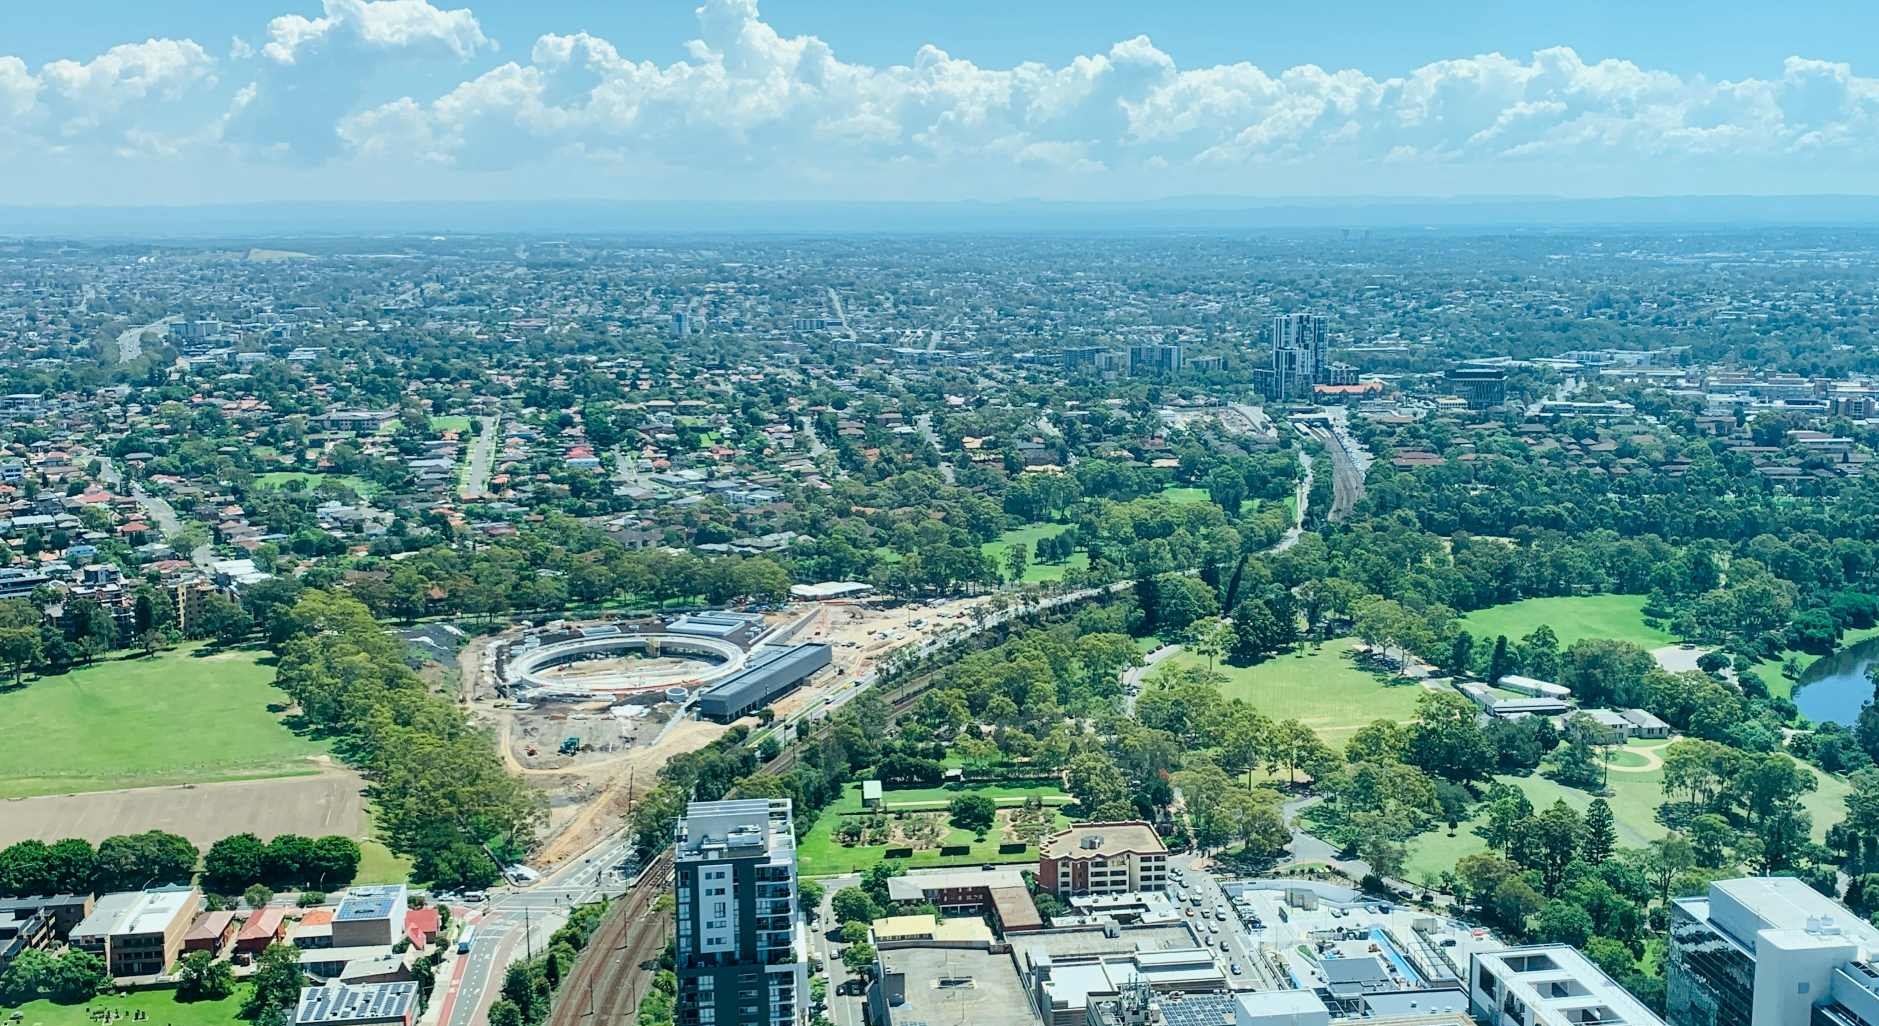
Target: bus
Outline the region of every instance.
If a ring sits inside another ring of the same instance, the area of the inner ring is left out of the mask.
[[[475,927],[471,926],[466,928],[460,936],[458,940],[456,949],[458,954],[467,954],[471,949],[475,932]]]

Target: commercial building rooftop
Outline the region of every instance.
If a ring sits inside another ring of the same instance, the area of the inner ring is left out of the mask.
[[[974,867],[925,871],[916,870],[888,879],[889,898],[894,901],[921,901],[928,892],[977,888],[1026,887],[1021,869],[1005,866],[989,868]]]
[[[742,670],[707,689],[698,697],[698,708],[703,716],[723,719],[734,718],[752,710],[806,679],[831,664],[832,646],[822,643],[804,643],[790,646],[764,646],[754,652]]]
[[[903,1026],[953,1024],[976,1026],[1037,1026],[1031,1007],[1010,956],[971,949],[912,947],[880,952],[883,975],[904,974],[905,1000],[889,1009],[889,1022]]]
[[[335,1026],[358,1022],[382,1022],[400,1019],[415,1008],[419,985],[414,981],[350,984],[332,982],[323,986],[302,988],[295,1016],[296,1025],[331,1024]]]
[[[1564,1026],[1581,1023],[1623,1023],[1629,1026],[1661,1026],[1662,1020],[1577,950],[1567,945],[1536,945],[1475,954],[1476,971],[1469,973],[1478,988],[1484,976],[1492,976],[1498,989],[1492,1000],[1503,1004],[1511,999],[1530,1010],[1535,1026]]]
[[[1040,859],[1111,857],[1126,854],[1166,854],[1167,848],[1149,823],[1138,821],[1075,824],[1046,838],[1040,850]]]
[[[389,885],[352,887],[347,893],[335,914],[335,921],[340,922],[388,918],[404,890],[403,885]]]
[[[1797,934],[1830,935],[1838,943],[1859,945],[1870,954],[1879,954],[1879,931],[1832,899],[1825,896],[1795,877],[1751,877],[1712,882],[1707,899],[1680,899],[1675,903],[1697,918],[1704,919],[1748,951],[1754,952],[1761,931],[1791,931]]]
[[[974,918],[952,918],[942,919],[929,915],[888,916],[873,921],[872,930],[877,947],[884,947],[898,943],[929,942],[938,945],[979,945],[990,948],[994,941],[991,931],[982,920]]]

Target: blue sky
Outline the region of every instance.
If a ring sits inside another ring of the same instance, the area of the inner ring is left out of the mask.
[[[0,190],[22,202],[128,204],[314,198],[1132,199],[1204,193],[1256,196],[1879,192],[1879,5],[1844,2],[1789,4],[1726,2],[1177,3],[1112,0],[617,0],[611,3],[498,0],[74,0],[56,5],[4,4],[0,23]]]

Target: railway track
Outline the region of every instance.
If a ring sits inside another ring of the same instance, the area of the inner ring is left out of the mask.
[[[673,872],[673,853],[667,848],[643,870],[633,889],[605,917],[560,990],[550,1011],[548,1026],[598,1026],[603,1023],[628,1023],[636,1021],[637,1006],[652,976],[639,968],[642,964],[659,956],[669,932],[670,912],[654,911],[653,904],[669,889]]]
[[[628,896],[608,912],[558,993],[546,1026],[597,1026],[636,1022],[638,1005],[653,975],[638,967],[661,953],[671,932],[672,916],[667,912],[653,913],[652,904],[669,889],[673,873],[673,851],[667,847],[642,873]],[[940,679],[942,667],[920,669],[906,679],[885,687],[882,693],[894,718],[905,712]],[[800,759],[801,742],[787,745],[775,758],[755,769],[755,775],[776,775],[792,770]],[[820,739],[831,730],[831,719],[817,721],[809,739]],[[1129,586],[1129,581],[1092,590],[1085,598],[1112,593]]]
[[[643,871],[631,892],[606,915],[558,993],[546,1026],[598,1026],[636,1021],[638,1006],[653,975],[638,967],[659,955],[670,935],[672,918],[669,912],[654,912],[651,905],[669,889],[673,874],[673,852],[668,847]],[[939,669],[924,671],[888,689],[884,694],[894,715],[903,713],[937,682]],[[793,744],[754,772],[763,775],[778,775],[796,766],[801,744]],[[811,737],[820,737],[830,729],[827,721],[819,722]]]

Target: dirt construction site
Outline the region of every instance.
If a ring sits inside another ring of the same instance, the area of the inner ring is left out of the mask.
[[[495,729],[508,768],[540,787],[549,799],[550,815],[542,846],[531,864],[543,869],[578,855],[618,827],[634,801],[657,784],[657,771],[673,758],[702,748],[730,727],[677,714],[679,708],[658,692],[531,705],[514,702],[498,691],[491,652],[518,640],[528,628],[518,626],[502,633],[474,639],[458,653],[462,695],[477,719]],[[777,699],[770,707],[781,717],[821,704],[831,689],[869,671],[887,652],[970,622],[971,609],[986,599],[879,608],[863,603],[799,603],[764,617],[771,637],[831,644],[832,665],[805,685]],[[582,667],[566,674],[577,679]]]

